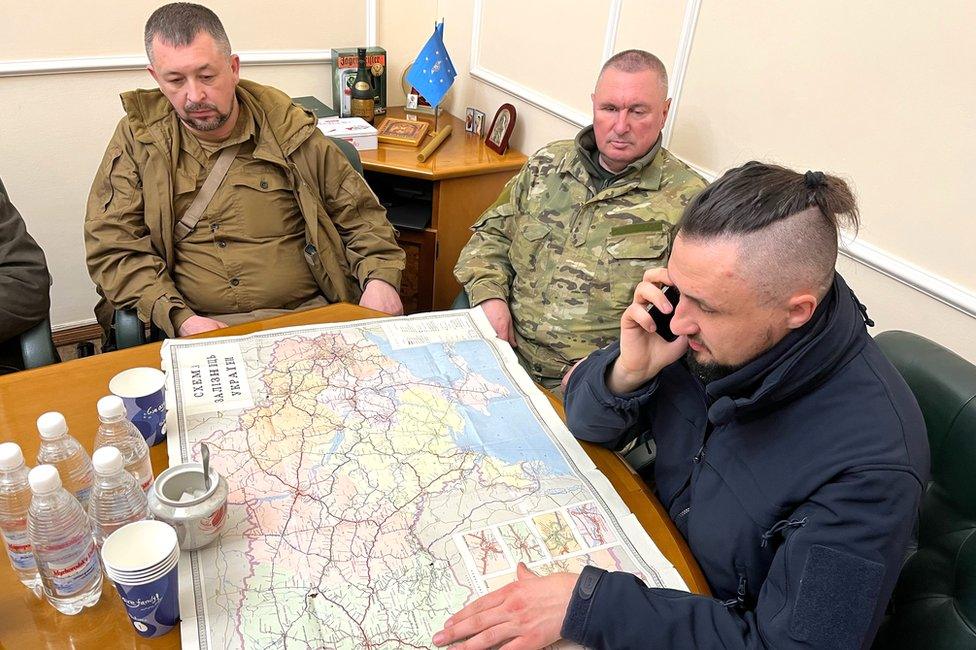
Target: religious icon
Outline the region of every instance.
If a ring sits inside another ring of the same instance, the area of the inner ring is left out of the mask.
[[[504,154],[507,149],[516,118],[516,111],[513,105],[506,103],[498,109],[489,129],[488,135],[485,139],[485,145],[500,154]]]
[[[470,133],[475,131],[475,109],[468,107],[465,112],[465,131]]]
[[[483,136],[484,132],[485,114],[479,110],[474,110],[474,119],[473,132],[479,136],[479,137]]]

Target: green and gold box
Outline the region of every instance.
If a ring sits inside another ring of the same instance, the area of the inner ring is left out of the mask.
[[[350,117],[351,88],[357,73],[358,65],[358,57],[357,48],[333,48],[331,52],[333,75],[333,108],[338,111],[341,117]],[[370,81],[374,90],[375,114],[385,114],[387,105],[387,66],[385,49],[380,47],[368,47],[366,57],[367,73],[370,77]]]

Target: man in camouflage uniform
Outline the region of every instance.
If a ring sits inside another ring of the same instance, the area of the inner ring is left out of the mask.
[[[673,228],[687,203],[705,186],[705,180],[661,146],[661,134],[670,104],[665,67],[653,54],[628,49],[605,62],[592,96],[594,121],[572,140],[553,142],[532,156],[473,227],[474,234],[460,255],[454,274],[464,286],[472,305],[481,305],[499,337],[509,342],[532,377],[544,386],[560,393],[560,382],[573,365],[594,350],[617,339],[621,314],[632,300],[632,294],[645,269],[667,265]]]

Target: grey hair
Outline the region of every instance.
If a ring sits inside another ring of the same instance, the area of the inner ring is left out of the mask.
[[[210,35],[224,54],[230,57],[231,47],[229,39],[220,20],[214,12],[208,8],[200,5],[184,2],[175,2],[163,6],[154,11],[147,21],[144,35],[146,52],[150,62],[153,62],[153,41],[158,37],[161,42],[177,47],[187,47],[202,30]]]
[[[668,77],[666,69],[662,61],[655,55],[643,50],[635,49],[628,49],[615,54],[603,64],[600,73],[601,77],[603,72],[610,68],[629,73],[635,73],[650,70],[657,74],[666,98],[668,90]]]

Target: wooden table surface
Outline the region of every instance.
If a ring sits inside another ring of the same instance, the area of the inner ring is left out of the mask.
[[[70,432],[90,451],[97,426],[96,401],[107,393],[110,378],[124,369],[140,366],[160,367],[160,342],[104,354],[0,377],[0,441],[14,441],[20,445],[29,465],[33,465],[39,444],[35,421],[42,412],[54,410],[65,414]],[[178,629],[158,639],[144,639],[135,633],[113,588],[105,584],[100,603],[76,616],[62,615],[19,584],[7,561],[0,560],[0,648],[178,648],[181,642]],[[582,442],[584,449],[603,472],[664,554],[675,566],[693,592],[708,594],[707,584],[690,552],[661,506],[642,482],[614,452]],[[238,335],[266,329],[315,323],[341,322],[383,315],[354,305],[340,304],[230,328],[199,336]],[[153,470],[156,476],[168,466],[165,443],[150,448]],[[561,403],[549,396],[560,415],[564,416]]]
[[[422,163],[417,160],[417,153],[432,140],[427,135],[419,146],[382,143],[376,150],[359,151],[364,170],[390,173],[402,176],[434,180],[480,175],[494,172],[519,170],[527,158],[523,153],[511,148],[504,154],[499,154],[484,145],[483,137],[464,131],[464,121],[443,111],[438,120],[438,128],[451,124],[452,132],[444,143],[440,145],[432,156]],[[404,107],[390,107],[386,116],[377,116],[376,123],[377,128],[387,116],[403,119],[405,115]],[[417,119],[430,123],[433,131],[433,116],[419,115]]]

